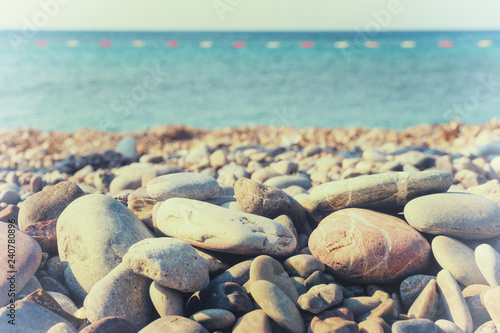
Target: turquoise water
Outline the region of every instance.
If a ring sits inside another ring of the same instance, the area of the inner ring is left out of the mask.
[[[37,32],[14,47],[11,42],[13,36],[23,36],[23,32],[0,32],[0,128],[33,128],[72,131],[82,127],[116,131],[130,131],[165,124],[184,124],[205,128],[246,125],[250,124],[333,127],[362,126],[369,127],[402,128],[423,123],[445,123],[457,118],[466,123],[483,123],[500,114],[500,32],[379,33],[368,38],[379,43],[379,49],[365,48],[366,37],[355,33],[220,33],[88,32]],[[401,48],[400,43],[406,40],[415,41],[415,47],[410,49]],[[479,40],[492,40],[492,47],[480,48],[476,45]],[[439,48],[438,43],[450,39],[455,45],[451,48]],[[301,41],[312,41],[315,47],[306,50],[300,47]],[[238,50],[232,47],[233,41],[245,41],[246,47]],[[333,45],[339,41],[347,41],[350,48],[340,49]],[[111,40],[112,46],[106,49],[98,45],[102,40]],[[178,47],[165,47],[166,40],[178,40]],[[279,48],[273,49],[265,46],[271,41],[279,41]],[[144,40],[144,47],[131,47],[134,40]],[[212,48],[200,48],[202,41],[212,41]],[[78,40],[78,47],[67,47],[68,40]],[[47,40],[48,47],[37,47],[38,40]]]

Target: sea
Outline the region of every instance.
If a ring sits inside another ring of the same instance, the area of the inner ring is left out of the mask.
[[[107,131],[136,131],[169,124],[181,124],[208,129],[255,124],[261,125],[328,128],[357,126],[399,129],[424,123],[441,124],[457,119],[463,123],[477,124],[487,122],[500,115],[500,31],[450,32],[258,32],[104,32],[82,31],[1,31],[0,36],[0,129],[34,128],[46,131],[60,130],[70,132],[85,128]]]

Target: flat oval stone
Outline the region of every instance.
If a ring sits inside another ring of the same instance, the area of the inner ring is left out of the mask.
[[[435,320],[435,324],[438,328],[438,332],[441,333],[463,333],[463,330],[454,323],[451,321],[444,319],[440,319],[436,321]]]
[[[141,330],[140,329],[139,333],[156,333],[160,332],[179,333],[209,333],[209,331],[201,325],[195,321],[184,317],[178,316],[168,316],[156,320],[152,322]]]
[[[335,284],[322,284],[311,287],[305,294],[300,296],[297,302],[300,309],[310,312],[314,314],[317,314],[331,307],[336,306],[342,302],[343,296],[341,288]]]
[[[490,286],[494,287],[500,285],[500,255],[493,247],[488,244],[483,244],[476,247],[475,252],[475,259],[478,267],[484,277]]]
[[[162,203],[158,210],[156,217],[157,228],[166,235],[181,239],[195,246],[211,250],[236,254],[257,255],[255,254],[284,255],[292,253],[296,246],[297,240],[288,228],[270,219],[256,215],[231,210],[200,201],[181,198],[171,198]]]
[[[365,296],[358,296],[356,297],[347,298],[342,301],[341,306],[347,308],[352,312],[355,317],[358,317],[366,313],[371,311],[376,308],[382,303],[381,300],[373,297]]]
[[[492,320],[495,324],[498,330],[500,327],[500,287],[494,287],[485,293],[484,300],[485,305],[488,312]]]
[[[105,276],[122,261],[130,246],[143,239],[154,237],[143,223],[126,207],[118,201],[106,195],[90,194],[77,199],[67,207],[58,219],[57,228],[58,251],[63,266],[66,285],[78,301],[82,301],[95,283]]]
[[[477,267],[474,255],[474,251],[461,242],[451,237],[443,236],[436,236],[432,242],[432,251],[437,261],[442,268],[448,270],[454,277],[457,281],[467,286],[473,284],[487,284],[487,283],[478,267]]]
[[[324,272],[325,268],[324,264],[320,260],[316,258],[311,255],[304,254],[300,254],[289,258],[285,260],[284,265],[285,270],[291,275],[300,276],[306,278],[310,276],[313,272],[318,271]]]
[[[229,311],[221,309],[207,309],[196,312],[188,318],[197,322],[207,329],[211,331],[220,330],[225,330],[229,328],[233,325],[236,320],[234,314]]]
[[[277,260],[265,255],[261,255],[253,260],[250,270],[250,283],[253,283],[259,280],[265,280],[272,283],[283,291],[293,302],[297,302],[299,295],[290,278],[281,265]]]
[[[304,322],[300,313],[292,300],[279,288],[270,282],[263,280],[253,282],[251,288],[251,293],[254,299],[257,303],[268,316],[281,326],[282,329],[293,333],[303,333],[305,330]]]
[[[206,262],[196,251],[192,246],[182,240],[166,237],[145,239],[138,242],[131,246],[123,258],[123,264],[135,273],[149,278],[166,287],[184,292],[192,292],[206,288],[210,282],[208,266]]]
[[[444,307],[448,319],[452,321],[464,331],[464,333],[473,333],[473,323],[471,315],[464,298],[463,297],[460,289],[453,275],[448,270],[441,270],[437,276],[437,281],[441,297],[441,303]]]
[[[362,208],[378,210],[399,210],[408,202],[417,197],[433,193],[446,192],[451,185],[454,177],[449,173],[444,171],[432,170],[433,171],[411,172],[393,172],[362,176],[343,180],[330,182],[314,187],[311,192],[311,200],[319,210],[332,211],[347,208]]]
[[[431,234],[436,234],[445,235],[465,240],[470,239],[487,239],[500,235],[500,207],[493,202],[479,195],[460,193],[441,193],[439,194],[426,195],[413,200],[406,205],[404,211],[405,217],[409,224],[419,231]]]
[[[136,333],[137,329],[127,320],[119,317],[113,316],[109,316],[111,317],[106,317],[99,320],[91,324],[80,331],[80,333],[97,333],[109,332],[132,333]]]
[[[184,316],[184,301],[182,293],[176,290],[165,287],[161,285],[158,282],[154,281],[150,284],[149,294],[152,302],[158,314],[162,317],[173,315]]]
[[[264,333],[272,333],[271,322],[270,318],[266,314],[263,310],[259,309],[250,312],[244,315],[237,320],[233,328],[232,333],[257,333],[255,332]]]
[[[221,193],[221,189],[217,180],[209,176],[198,173],[182,172],[184,173],[175,173],[157,177],[147,183],[147,193],[153,200],[162,201],[172,198],[185,198],[199,200],[206,200],[215,197]]]
[[[46,333],[77,333],[77,332],[74,327],[68,324],[61,322],[51,327]]]
[[[303,187],[305,189],[309,189],[311,186],[311,180],[306,176],[300,174],[296,175],[285,175],[277,176],[267,179],[264,183],[264,185],[275,187],[280,189],[284,189],[295,185]]]
[[[404,320],[396,321],[392,326],[392,332],[397,333],[438,333],[438,327],[434,323],[434,322],[428,319],[411,319],[409,320]]]
[[[430,247],[425,238],[403,221],[393,216],[363,209],[350,208],[334,212],[321,221],[317,228],[311,234],[309,240],[309,249],[314,256],[333,269],[333,276],[352,282],[361,283],[389,283],[401,280],[408,276],[422,271],[428,263]]]

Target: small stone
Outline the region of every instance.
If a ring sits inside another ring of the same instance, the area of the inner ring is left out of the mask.
[[[230,328],[235,323],[236,319],[233,313],[229,311],[221,309],[205,309],[207,310],[202,310],[193,314],[188,318],[197,322],[207,329],[211,331],[220,330],[225,330]]]
[[[449,271],[457,281],[465,285],[478,284],[487,284],[487,282],[476,264],[473,250],[461,242],[451,237],[443,236],[436,236],[432,242],[432,251],[437,261],[442,268]]]
[[[485,293],[465,298],[468,307],[475,327],[480,326],[486,322],[491,320],[491,317],[488,312],[486,308],[485,301]]]
[[[463,333],[463,330],[454,323],[451,321],[444,319],[440,319],[435,322],[435,324],[438,328],[438,333]]]
[[[154,230],[152,218],[153,207],[158,202],[152,199],[142,198],[131,200],[128,201],[128,207],[150,230]]]
[[[17,205],[21,200],[20,194],[16,192],[11,190],[2,190],[4,191],[0,191],[0,202],[7,204]]]
[[[152,313],[152,306],[148,291],[150,283],[150,280],[142,276],[135,274],[125,267],[124,264],[120,264],[108,274],[94,285],[85,299],[84,304],[88,320],[93,323],[106,317],[115,316],[126,319],[138,329],[145,327],[150,321]]]
[[[111,317],[106,317],[99,320],[91,324],[80,331],[80,333],[109,333],[113,332],[128,333],[137,333],[137,329],[126,319],[114,316],[109,316]]]
[[[204,259],[199,256],[192,246],[181,240],[173,238],[161,237],[142,240],[131,246],[123,258],[122,263],[129,269],[135,273],[149,278],[166,287],[184,292],[192,292],[206,288],[209,283],[209,274],[208,267]]]
[[[300,309],[316,314],[321,312],[330,307],[336,306],[342,302],[343,298],[342,290],[337,285],[333,284],[322,284],[314,286],[307,291],[307,293],[300,296],[297,302]]]
[[[310,288],[317,285],[324,284],[328,284],[333,281],[330,280],[327,275],[323,273],[320,271],[314,271],[306,280],[305,278],[304,284],[306,288]]]
[[[382,302],[378,299],[372,297],[364,296],[359,296],[357,297],[347,298],[342,301],[341,306],[348,308],[352,312],[355,317],[358,317],[366,313],[371,311],[379,306]]]
[[[500,225],[498,221],[500,214],[500,207],[491,201],[479,195],[460,193],[441,193],[437,194],[427,195],[413,200],[406,205],[404,211],[405,217],[410,225],[419,231],[432,234],[444,235],[466,240],[469,239],[487,239],[500,235]]]
[[[497,328],[497,330],[500,330],[500,301],[499,303],[500,297],[500,287],[494,287],[485,293],[484,298],[484,303],[487,310],[492,320],[495,324]]]
[[[8,223],[10,221],[8,220],[13,220],[16,225],[18,221],[19,207],[14,205],[9,205],[0,211],[0,221]]]
[[[70,294],[68,289],[62,284],[56,280],[49,276],[44,276],[39,279],[39,281],[42,287],[45,291],[52,291],[60,293],[66,296],[70,297]]]
[[[65,283],[64,276],[64,270],[62,266],[62,264],[58,255],[48,259],[48,260],[46,264],[47,268],[47,271],[48,275],[57,281],[63,284]]]
[[[475,296],[483,293],[491,289],[491,286],[478,284],[468,285],[465,289],[462,290],[462,294],[465,299],[467,299],[469,297]]]
[[[30,190],[28,190],[32,193],[36,193],[42,191],[43,185],[43,181],[41,176],[37,175],[31,177],[29,185]]]
[[[401,300],[403,304],[404,308],[409,309],[410,307],[415,301],[423,290],[428,284],[432,280],[437,278],[434,276],[417,274],[410,276],[403,281],[400,286],[400,290]]]
[[[452,321],[464,331],[464,333],[473,333],[473,322],[468,308],[464,298],[463,297],[460,289],[453,275],[448,270],[441,270],[437,276],[437,281],[441,298],[441,303],[444,307],[448,319]]]
[[[300,276],[306,278],[314,272],[319,271],[324,272],[325,268],[324,264],[320,260],[316,258],[311,255],[300,254],[291,257],[285,260],[284,265],[285,270],[287,271],[289,275],[293,275]]]
[[[51,291],[47,291],[48,294],[60,305],[63,310],[77,318],[78,318],[75,314],[78,310],[78,309],[73,301],[69,297],[57,292]]]
[[[168,316],[156,320],[152,322],[141,330],[140,329],[140,333],[156,333],[160,332],[179,333],[209,333],[209,331],[201,325],[195,321],[184,317],[178,316]]]
[[[165,287],[161,285],[157,282],[153,281],[150,287],[149,292],[151,300],[158,314],[162,317],[173,315],[184,316],[184,302],[182,293],[178,291]]]
[[[282,290],[293,302],[297,302],[299,296],[290,278],[283,268],[280,262],[266,255],[261,255],[253,260],[250,270],[250,284],[260,280],[266,280]]]
[[[353,321],[346,320],[342,318],[338,317],[332,317],[326,319],[323,321],[317,321],[311,329],[312,333],[327,333],[331,332],[354,333],[359,333],[359,328],[357,323]]]
[[[361,322],[371,317],[379,317],[383,319],[387,322],[397,319],[399,314],[398,314],[396,309],[394,300],[390,299],[385,299],[380,305],[374,309],[356,318],[356,321]]]
[[[292,300],[279,288],[270,282],[263,280],[259,280],[252,283],[251,289],[251,293],[254,299],[266,314],[272,319],[284,330],[291,332],[303,333],[305,329],[304,323],[299,311]]]
[[[29,225],[21,231],[25,233],[32,237],[38,242],[41,247],[42,251],[52,254],[57,253],[57,232],[56,228],[57,224],[57,219],[52,220],[39,222]]]
[[[18,299],[21,299],[27,296],[38,289],[42,289],[42,287],[36,276],[32,276],[31,278],[21,290],[16,295]]]
[[[266,314],[263,310],[259,309],[260,310],[255,310],[248,313],[239,318],[234,325],[232,333],[257,333],[255,332],[264,333],[272,333],[271,324],[270,318]]]
[[[379,321],[374,318],[370,318],[358,324],[359,328],[359,333],[379,333],[390,332],[390,326],[388,330],[387,329],[381,322],[385,323],[381,318],[380,321]],[[383,329],[386,328],[385,330]]]
[[[299,174],[297,175],[287,175],[277,176],[267,179],[264,183],[264,185],[275,187],[279,189],[284,189],[294,185],[302,186],[305,189],[309,189],[311,186],[311,180],[306,176]]]
[[[284,175],[290,175],[296,173],[298,170],[298,164],[291,161],[283,160],[281,161],[275,162],[270,164],[270,166],[277,174]]]
[[[500,285],[500,255],[493,247],[488,244],[483,244],[478,246],[475,250],[475,260],[479,269],[487,282],[490,286],[495,287]]]
[[[242,315],[252,310],[253,308],[253,302],[250,300],[242,286],[234,282],[225,282],[212,288],[201,291],[199,295],[201,305],[200,308],[203,309],[215,308],[227,310],[237,315]]]
[[[47,292],[41,289],[35,291],[26,297],[26,301],[27,300],[34,303],[39,305],[56,314],[71,324],[76,327],[80,326],[83,322],[83,320],[75,317],[71,314],[65,311],[57,301]]]
[[[394,172],[363,176],[337,181],[326,183],[315,187],[311,192],[311,199],[319,210],[332,211],[347,208],[362,208],[378,210],[398,210],[405,206],[406,203],[417,197],[433,193],[445,192],[450,186],[453,179],[451,174],[443,171],[434,170],[413,173],[401,172]]]
[[[292,275],[291,280],[295,287],[299,295],[299,296],[306,293],[308,289],[309,288],[306,288],[304,284],[305,280],[303,278],[295,276],[293,276]]]
[[[77,333],[77,332],[74,327],[70,325],[63,322],[61,322],[51,327],[46,333]]]
[[[434,322],[428,319],[411,319],[409,320],[403,320],[395,322],[392,326],[392,332],[397,333],[438,333],[438,327],[434,323]]]
[[[497,333],[499,332],[497,328],[497,327],[493,321],[489,321],[479,327],[475,332],[476,333]]]
[[[429,258],[430,246],[423,236],[412,228],[405,222],[393,216],[358,208],[350,208],[335,212],[326,217],[311,234],[309,240],[309,249],[313,255],[333,270],[334,277],[357,283],[386,283],[395,282],[425,269]]]
[[[137,153],[137,141],[132,137],[123,137],[118,143],[116,149],[115,147],[115,152],[121,154],[124,158],[132,160],[136,160],[138,156]]]
[[[433,279],[429,281],[429,282],[412,305],[408,311],[408,316],[413,319],[433,319],[437,312],[440,298],[437,292],[437,281]]]
[[[170,174],[158,177],[147,183],[147,192],[152,199],[159,201],[163,201],[172,198],[185,198],[199,200],[205,200],[218,196],[221,190],[219,184],[214,178],[202,174],[185,172],[183,173],[178,173]]]

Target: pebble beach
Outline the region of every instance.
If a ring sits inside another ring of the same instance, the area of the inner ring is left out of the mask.
[[[489,123],[470,125],[456,121],[440,125],[423,124],[401,130],[369,128],[307,128],[252,126],[208,130],[179,125],[160,126],[127,134],[83,129],[73,132],[27,130],[2,130],[0,138],[0,332],[142,332],[295,332],[299,333],[356,332],[436,332],[491,333],[500,331],[500,119],[493,118]]]

